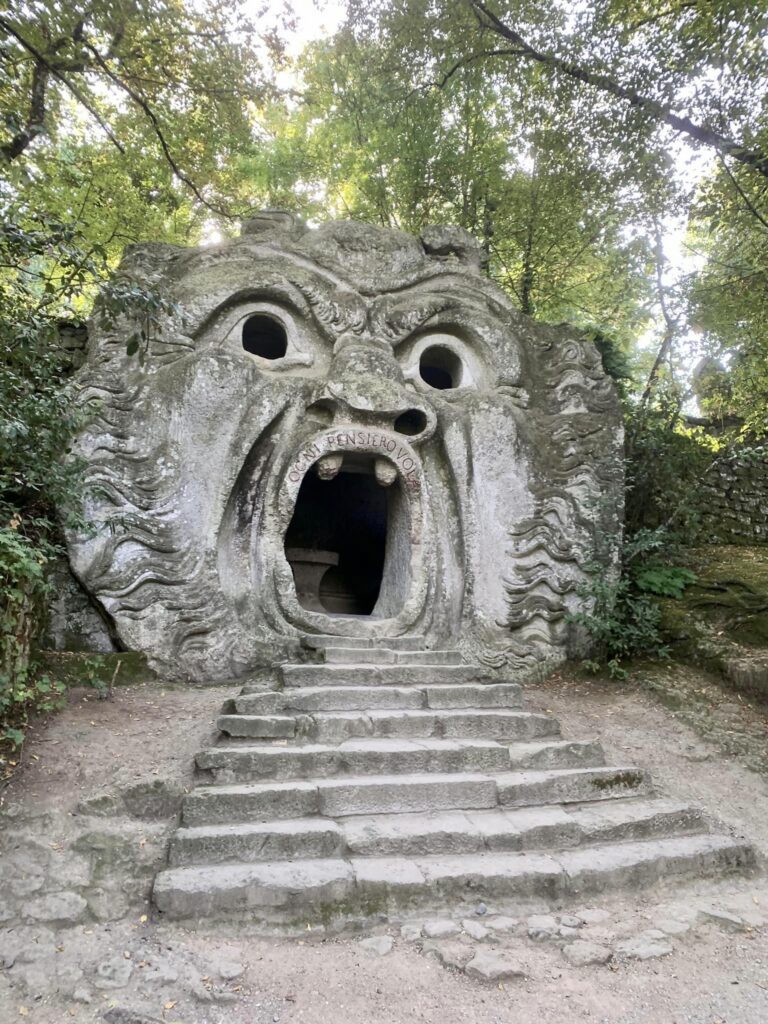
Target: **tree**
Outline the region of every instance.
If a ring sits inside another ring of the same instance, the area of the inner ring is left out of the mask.
[[[61,458],[83,418],[73,401],[72,360],[60,328],[78,329],[99,286],[105,287],[106,308],[116,315],[137,303],[145,319],[164,310],[163,296],[127,293],[106,283],[126,244],[135,240],[196,241],[210,219],[226,225],[250,205],[238,164],[254,145],[254,113],[268,91],[267,78],[253,50],[278,55],[277,39],[258,37],[241,0],[188,5],[178,0],[100,0],[88,4],[43,0],[0,15],[0,507],[0,737],[20,743],[27,709],[49,706],[56,685],[37,670],[35,651],[47,595],[47,568],[60,550],[60,524],[75,514],[80,477],[78,464]]]

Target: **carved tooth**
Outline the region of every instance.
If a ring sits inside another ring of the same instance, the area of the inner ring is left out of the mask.
[[[377,481],[381,486],[388,487],[393,483],[397,476],[397,469],[390,461],[382,458],[377,458],[375,464],[375,476]]]
[[[337,454],[327,455],[318,460],[316,467],[318,476],[323,480],[331,480],[337,475],[341,467],[344,458],[343,453]]]

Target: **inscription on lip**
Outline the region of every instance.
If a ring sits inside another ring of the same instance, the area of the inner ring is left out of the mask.
[[[374,450],[379,449],[385,451],[399,467],[408,487],[416,485],[416,462],[406,449],[395,440],[387,435],[373,431],[358,430],[326,435],[322,444],[314,442],[302,449],[287,473],[288,480],[294,483],[299,482],[313,462],[324,454],[336,447],[347,449],[358,447]]]

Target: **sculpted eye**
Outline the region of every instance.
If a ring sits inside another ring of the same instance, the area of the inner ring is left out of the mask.
[[[464,365],[459,355],[451,349],[444,345],[430,345],[422,351],[419,362],[419,373],[423,381],[431,387],[438,390],[450,390],[461,386],[464,378]]]
[[[250,354],[269,360],[275,360],[283,358],[286,354],[288,346],[287,332],[283,324],[272,316],[262,313],[254,313],[243,322],[241,338],[243,349]]]

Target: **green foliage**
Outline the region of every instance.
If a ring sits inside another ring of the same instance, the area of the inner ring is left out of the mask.
[[[65,686],[42,667],[36,647],[49,596],[46,568],[62,551],[61,527],[88,528],[81,519],[82,465],[68,453],[73,439],[89,412],[76,403],[77,387],[72,378],[73,354],[65,340],[67,330],[80,330],[79,310],[99,279],[108,272],[104,251],[87,240],[78,228],[18,208],[7,208],[8,217],[0,232],[0,307],[0,491],[0,738],[17,746],[23,741],[25,720],[30,713],[50,711],[58,705]],[[160,316],[178,309],[156,294],[115,281],[102,289],[102,315],[109,320],[129,313],[140,326],[132,350],[140,359]],[[87,671],[80,682],[89,685]]]
[[[642,565],[634,574],[634,582],[638,590],[642,593],[649,593],[656,596],[680,598],[687,587],[696,582],[698,576],[690,570],[683,567],[665,564],[658,562],[649,562]]]
[[[691,543],[699,530],[698,504],[696,500],[700,481],[722,455],[723,443],[699,427],[688,427],[682,415],[681,408],[683,397],[676,386],[665,380],[656,389],[652,400],[644,406],[629,402],[626,407],[626,461],[627,489],[625,519],[627,532],[631,536],[644,529],[671,526]]]
[[[685,568],[670,563],[669,558],[675,555],[676,538],[663,528],[639,530],[624,546],[620,571],[613,577],[608,576],[596,566],[591,580],[580,587],[578,593],[585,603],[584,610],[569,615],[567,620],[584,629],[589,641],[590,655],[583,665],[592,672],[606,668],[611,678],[624,678],[626,674],[625,663],[634,657],[647,656],[658,658],[668,657],[670,651],[661,633],[661,610],[655,598],[662,596],[680,598],[687,587],[696,582],[696,574]]]
[[[36,625],[48,594],[45,572],[46,558],[43,552],[50,549],[47,545],[34,542],[18,533],[19,519],[12,519],[9,526],[0,529],[0,667],[0,745],[4,740],[18,747],[24,739],[23,725],[30,709],[47,712],[58,706],[65,686],[47,674],[36,672],[31,652],[36,632]]]

